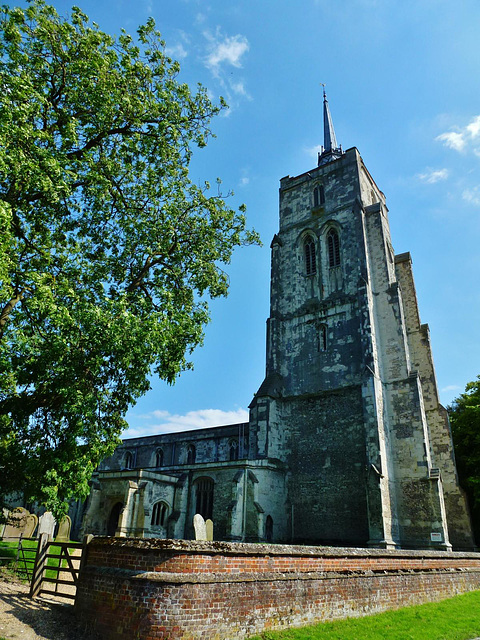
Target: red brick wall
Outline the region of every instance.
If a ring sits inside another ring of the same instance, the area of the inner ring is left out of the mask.
[[[106,640],[207,639],[241,638],[267,629],[297,626],[323,620],[368,614],[391,608],[437,600],[480,587],[480,554],[427,551],[387,551],[383,550],[196,542],[176,540],[97,538],[91,542],[77,591],[76,612]]]

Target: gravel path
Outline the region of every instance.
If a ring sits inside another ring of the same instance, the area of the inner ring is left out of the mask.
[[[37,599],[33,600],[28,596],[29,586],[7,576],[0,575],[0,638],[11,640],[97,640],[97,637],[86,632],[74,617],[72,605],[62,605],[43,599]]]

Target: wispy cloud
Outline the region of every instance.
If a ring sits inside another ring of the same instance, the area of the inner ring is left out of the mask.
[[[214,35],[209,31],[204,31],[204,35],[209,42],[209,53],[206,59],[206,65],[215,75],[219,75],[224,65],[229,65],[238,68],[242,68],[242,58],[249,50],[249,43],[245,36],[238,34],[234,36],[224,36],[221,32],[219,27]]]
[[[188,53],[183,44],[179,43],[178,44],[166,47],[165,50],[166,55],[176,60],[181,60],[187,57]]]
[[[205,66],[210,70],[212,74],[219,82],[231,107],[236,105],[231,102],[234,102],[240,98],[244,98],[251,99],[246,87],[245,80],[238,77],[237,71],[243,67],[245,57],[250,48],[248,40],[245,36],[238,34],[232,36],[228,36],[222,33],[221,29],[218,26],[215,32],[207,29],[202,32],[207,42],[207,55],[203,58]]]
[[[480,189],[479,185],[474,187],[465,189],[462,193],[462,199],[468,203],[476,206],[480,206]]]
[[[322,149],[321,145],[315,145],[317,146],[309,147],[304,147],[303,151],[310,157],[315,159],[316,161],[320,152],[321,154]]]
[[[125,432],[124,437],[128,438],[177,432],[189,430],[205,428],[248,421],[248,411],[242,408],[230,411],[225,411],[218,409],[203,409],[189,412],[185,414],[171,414],[167,411],[157,410],[147,414],[137,416],[133,416],[129,418],[130,423],[136,423]]]
[[[445,168],[441,169],[434,169],[429,168],[423,173],[417,174],[417,178],[423,182],[429,184],[433,184],[447,179],[449,175],[449,170]]]
[[[480,153],[480,148],[476,145],[480,140],[480,115],[477,115],[472,119],[470,123],[463,127],[455,127],[455,129],[451,131],[445,132],[436,137],[436,140],[442,142],[446,146],[459,152],[465,152],[470,146],[475,153]]]
[[[462,387],[461,387],[457,385],[449,385],[447,386],[442,388],[441,391],[446,393],[454,391],[454,392],[462,390]]]

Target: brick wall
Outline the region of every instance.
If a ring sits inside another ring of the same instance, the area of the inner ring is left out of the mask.
[[[438,600],[460,593],[480,588],[480,554],[427,551],[392,551],[345,548],[310,547],[148,539],[96,538],[90,544],[77,592],[76,613],[106,640],[203,639],[217,640],[243,638],[266,629],[277,629],[350,616],[358,616],[407,605]]]

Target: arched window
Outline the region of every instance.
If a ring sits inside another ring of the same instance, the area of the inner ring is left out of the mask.
[[[272,542],[273,540],[273,521],[272,516],[268,515],[265,522],[265,538],[266,542]]]
[[[340,253],[339,236],[336,230],[330,229],[327,235],[328,258],[329,262],[329,267],[336,267],[340,265]]]
[[[187,449],[187,464],[194,464],[196,459],[196,449],[194,445],[190,444]]]
[[[122,502],[117,502],[111,510],[107,523],[107,536],[115,536],[118,526],[120,515],[124,506]]]
[[[314,188],[313,195],[314,207],[317,207],[325,203],[325,196],[324,189],[323,185],[319,185]]]
[[[162,467],[164,463],[164,453],[162,449],[157,449],[155,456],[155,467]]]
[[[125,456],[125,468],[128,469],[133,469],[134,467],[134,454],[131,452],[127,452]]]
[[[316,265],[315,242],[311,236],[307,236],[304,241],[305,270],[306,275],[312,275],[316,273]]]
[[[239,447],[238,440],[236,439],[231,439],[229,443],[229,457],[230,461],[233,461],[238,460],[239,454]]]
[[[205,520],[212,519],[213,505],[214,481],[208,477],[202,477],[195,481],[196,501],[196,513],[200,514]]]
[[[327,329],[325,325],[321,325],[318,332],[317,337],[318,341],[317,346],[317,351],[319,352],[326,351],[327,347]]]
[[[152,513],[151,524],[153,526],[165,526],[168,513],[168,506],[165,502],[161,501],[154,504]]]

